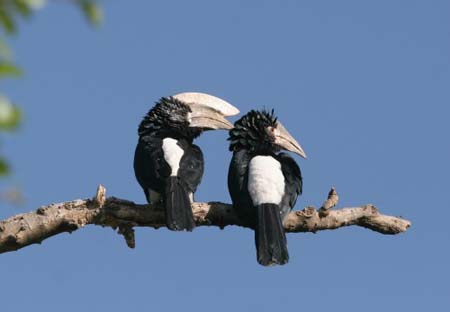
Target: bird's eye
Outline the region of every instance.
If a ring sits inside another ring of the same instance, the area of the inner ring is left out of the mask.
[[[271,135],[275,134],[275,127],[268,127],[267,130],[268,134],[272,134]]]
[[[276,132],[276,128],[271,126],[269,127],[267,127],[266,130],[268,136],[270,140],[271,141],[275,141]]]

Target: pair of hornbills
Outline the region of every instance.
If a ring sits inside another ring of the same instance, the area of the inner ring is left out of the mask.
[[[302,193],[302,178],[300,169],[293,158],[285,153],[279,153],[282,149],[293,152],[306,159],[306,156],[300,145],[276,118],[273,112],[252,110],[232,125],[225,117],[238,114],[239,110],[222,99],[204,93],[183,93],[161,98],[142,120],[138,128],[139,140],[135,151],[134,168],[136,177],[145,194],[147,202],[163,206],[165,213],[166,226],[172,231],[192,231],[196,225],[191,207],[197,188],[201,181],[204,169],[204,162],[202,150],[192,142],[204,131],[222,129],[229,130],[230,149],[233,153],[228,176],[228,185],[235,212],[245,224],[254,229],[258,263],[262,265],[285,264],[289,258],[283,222],[296,203],[297,197]]]

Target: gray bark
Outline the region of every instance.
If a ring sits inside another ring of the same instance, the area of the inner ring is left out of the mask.
[[[112,197],[106,198],[104,186],[99,186],[96,196],[92,199],[78,200],[45,206],[40,208],[33,212],[17,215],[0,222],[0,253],[15,251],[32,244],[40,244],[43,240],[63,232],[72,232],[90,224],[118,229],[118,233],[124,236],[127,244],[130,248],[135,248],[134,227],[141,226],[157,228],[164,227],[164,212],[160,207],[136,204],[130,201]],[[398,234],[404,232],[411,226],[410,222],[399,217],[389,216],[380,214],[377,208],[372,205],[331,210],[338,202],[338,197],[334,187],[330,192],[328,198],[319,210],[312,207],[308,207],[301,211],[292,211],[284,222],[286,232],[315,232],[325,230],[330,230],[352,225],[363,227],[384,234]],[[234,225],[246,227],[236,215],[231,205],[218,202],[211,202],[207,203],[194,203],[192,207],[197,226],[217,226],[221,228],[230,225]]]

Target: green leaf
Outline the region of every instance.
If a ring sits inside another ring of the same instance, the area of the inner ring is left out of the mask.
[[[13,55],[11,50],[5,41],[0,38],[0,59],[2,59],[8,61],[12,60]]]
[[[30,6],[29,2],[25,0],[14,0],[13,3],[14,7],[18,13],[25,17],[29,17],[30,16],[32,12],[32,8]]]
[[[16,25],[10,13],[5,10],[6,9],[2,7],[1,9],[0,7],[0,24],[5,30],[7,34],[11,34],[15,33],[16,29]]]
[[[11,131],[15,129],[19,126],[21,120],[22,114],[20,109],[9,101],[9,99],[3,96],[0,96],[0,130],[7,131]]]
[[[0,62],[0,78],[9,77],[20,77],[22,74],[22,70],[13,64],[5,62]]]
[[[33,10],[37,10],[42,8],[47,4],[47,0],[17,0],[15,1],[20,1],[24,2]]]
[[[4,176],[9,174],[10,170],[9,166],[5,160],[6,159],[0,158],[0,176]]]
[[[92,25],[97,26],[101,24],[103,20],[103,12],[101,8],[97,5],[96,1],[84,0],[78,0],[78,3],[84,14],[87,19]]]

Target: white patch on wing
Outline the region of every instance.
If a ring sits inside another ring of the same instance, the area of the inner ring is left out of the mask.
[[[184,153],[183,149],[177,144],[178,141],[172,138],[164,138],[163,141],[162,149],[163,149],[164,158],[169,165],[172,171],[170,176],[177,176],[180,164],[180,161]]]
[[[251,198],[255,206],[266,203],[279,204],[281,203],[283,195],[285,191],[285,180],[281,169],[281,165],[277,160],[270,156],[257,156],[252,158],[249,165],[248,189]]]

